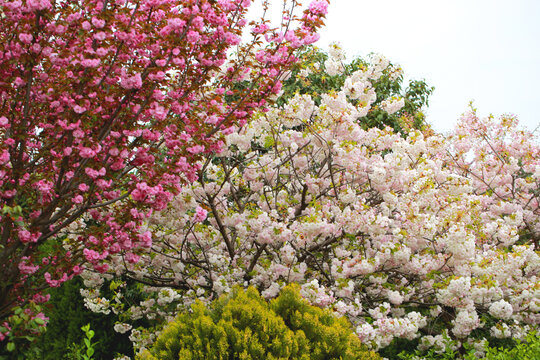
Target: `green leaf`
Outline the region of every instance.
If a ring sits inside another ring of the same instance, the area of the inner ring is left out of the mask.
[[[10,353],[11,352],[15,350],[15,344],[13,342],[9,342],[7,345],[7,349]]]
[[[264,147],[266,148],[270,148],[270,147],[274,146],[275,142],[273,137],[269,136],[265,137]]]
[[[116,281],[115,280],[111,281],[111,282],[109,286],[109,289],[112,291],[116,290],[122,283],[120,281]]]

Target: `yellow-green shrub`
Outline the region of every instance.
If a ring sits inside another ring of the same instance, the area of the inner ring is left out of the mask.
[[[297,286],[287,286],[277,298],[269,303],[263,299],[255,289],[250,288],[246,291],[236,287],[230,295],[220,297],[208,307],[200,303],[193,304],[191,312],[182,313],[166,327],[154,344],[152,348],[142,354],[141,359],[178,360],[189,359],[222,360],[239,359],[243,360],[276,359],[299,359],[303,360],[320,359],[379,359],[378,355],[365,349],[353,332],[347,319],[335,317],[330,311],[309,305],[300,295]]]

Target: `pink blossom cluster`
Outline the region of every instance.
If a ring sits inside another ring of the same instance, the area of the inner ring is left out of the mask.
[[[323,23],[326,2],[320,1],[300,15],[291,14],[276,28],[264,27],[265,19],[252,23],[260,28],[250,41],[241,43],[250,1],[171,0],[111,1],[92,0],[52,2],[48,0],[0,0],[0,210],[0,319],[6,319],[17,305],[26,306],[34,294],[44,288],[57,286],[81,272],[83,265],[104,273],[108,269],[107,258],[113,254],[123,253],[132,264],[138,262],[140,249],[150,249],[152,240],[145,223],[154,211],[163,211],[185,183],[195,182],[201,170],[200,159],[224,150],[223,138],[233,126],[245,124],[251,115],[266,108],[268,95],[278,92],[281,86],[280,78],[295,62],[298,49],[312,42]],[[238,74],[250,74],[250,86],[237,86]],[[41,255],[37,249],[48,243],[55,253]],[[290,31],[286,37],[278,36],[284,28]],[[204,214],[199,210],[196,219],[202,221]]]

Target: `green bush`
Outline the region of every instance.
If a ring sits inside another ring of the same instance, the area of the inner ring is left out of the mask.
[[[312,306],[302,299],[297,286],[287,286],[278,298],[267,303],[253,287],[245,291],[236,287],[230,295],[221,297],[207,307],[200,302],[193,305],[192,312],[183,312],[165,328],[150,350],[143,353],[140,358],[151,360],[203,359],[207,360],[252,359],[370,359],[381,359],[375,353],[368,351],[354,334],[347,320],[343,318],[337,318],[329,311]]]
[[[530,333],[525,342],[520,342],[518,339],[516,347],[510,348],[488,348],[485,359],[488,360],[513,360],[520,359],[518,360],[533,359],[540,359],[540,336],[535,333]]]

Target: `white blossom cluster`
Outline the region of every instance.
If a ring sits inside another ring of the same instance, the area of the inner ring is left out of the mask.
[[[389,129],[364,129],[357,119],[369,113],[377,99],[372,81],[386,75],[387,60],[375,55],[366,70],[348,76],[341,91],[322,94],[319,106],[309,95],[295,95],[286,106],[257,115],[252,122],[226,137],[228,149],[218,156],[209,155],[201,161],[201,178],[183,189],[166,210],[154,214],[147,227],[154,232],[153,248],[136,263],[126,262],[122,253],[110,257],[110,275],[126,273],[147,283],[152,279],[158,284],[144,286],[146,299],[123,310],[125,324],[142,317],[167,320],[197,299],[208,302],[237,285],[257,287],[266,298],[274,298],[287,282],[301,283],[302,295],[312,303],[350,318],[360,339],[375,349],[386,346],[395,338],[420,339],[421,348],[445,349],[445,337],[457,338],[457,346],[483,329],[494,337],[521,336],[538,327],[540,303],[538,239],[540,235],[540,148],[532,135],[519,130],[513,118],[479,119],[473,111],[464,115],[453,133],[447,136],[412,131],[404,137]],[[85,285],[96,290],[84,292],[88,303],[99,311],[99,291],[102,281],[85,274]],[[389,114],[403,107],[403,99],[384,99],[381,105]],[[196,209],[205,209],[209,215],[202,221],[192,221]],[[152,341],[139,331],[131,330],[133,340],[140,342]],[[445,334],[433,335],[428,330],[435,324],[442,324]],[[328,58],[343,61],[344,55],[336,46]]]
[[[334,76],[341,74],[344,69],[343,63],[346,57],[344,52],[341,46],[337,43],[332,43],[329,48],[329,56],[324,64],[327,75]]]
[[[400,109],[404,107],[405,103],[403,98],[392,98],[387,100],[386,100],[381,103],[381,107],[389,114],[393,114],[400,110]]]

